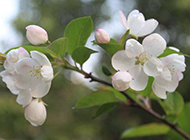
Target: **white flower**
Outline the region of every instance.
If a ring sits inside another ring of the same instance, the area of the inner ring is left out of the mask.
[[[27,107],[26,105],[25,111],[25,115],[24,113],[26,120],[27,120],[34,126],[38,126],[43,124],[46,119],[47,114],[46,109],[43,102],[38,99],[34,99]]]
[[[129,14],[127,20],[126,18],[122,11],[120,11],[120,21],[123,26],[126,30],[130,30],[130,34],[135,36],[136,37],[140,37],[145,36],[151,33],[155,30],[158,25],[158,21],[154,19],[149,19],[145,21],[145,19],[144,15],[137,10],[134,10]]]
[[[110,42],[110,38],[108,33],[104,30],[102,29],[98,29],[95,34],[95,38],[98,43],[109,43]]]
[[[148,76],[153,76],[153,77],[157,76],[160,71],[162,71],[162,65],[161,61],[157,57],[163,53],[166,47],[166,42],[160,35],[155,33],[148,36],[143,40],[142,45],[137,41],[133,39],[129,39],[126,43],[125,50],[119,51],[113,55],[112,60],[112,66],[113,66],[115,70],[125,71],[129,71],[133,78],[129,85],[132,89],[137,90],[137,91],[144,90],[147,84],[148,80]]]
[[[48,35],[46,31],[42,28],[40,26],[34,25],[30,25],[26,27],[26,36],[29,42],[33,44],[34,45],[38,45],[46,43],[48,40]]]
[[[119,91],[124,91],[129,88],[129,83],[131,82],[132,78],[132,77],[128,72],[124,71],[120,71],[116,73],[115,73],[113,77],[112,78],[112,84],[115,89]]]
[[[174,92],[178,86],[180,80],[181,81],[183,78],[183,74],[181,73],[185,71],[186,64],[185,63],[185,57],[182,55],[174,54],[172,54],[162,58],[161,59],[163,67],[163,71],[159,75],[154,78],[153,86],[153,90],[156,95],[160,98],[165,99],[167,98],[166,93],[166,91],[170,92]]]
[[[28,89],[30,89],[32,98],[33,97],[40,98],[46,95],[49,91],[51,85],[51,81],[53,78],[53,70],[51,64],[48,59],[45,55],[39,52],[35,51],[31,51],[31,58],[24,58],[17,62],[16,66],[16,70],[17,74],[15,80],[16,78],[16,86],[23,90]]]
[[[15,49],[10,51],[10,52],[7,53],[5,63],[4,61],[4,66],[5,70],[0,73],[0,75],[2,78],[2,79],[6,84],[9,90],[14,94],[18,94],[20,90],[16,85],[15,82],[15,78],[16,70],[15,72],[16,64],[20,59],[29,57],[29,54],[28,53],[24,48],[20,47],[19,49]]]

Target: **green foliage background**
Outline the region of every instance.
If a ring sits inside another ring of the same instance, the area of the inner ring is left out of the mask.
[[[95,119],[92,119],[97,108],[81,109],[75,109],[73,108],[78,100],[85,95],[91,92],[90,88],[83,85],[75,85],[65,78],[68,73],[64,71],[54,79],[50,93],[43,99],[48,105],[47,109],[48,113],[47,119],[44,125],[40,127],[33,127],[24,119],[23,108],[16,103],[16,96],[12,95],[1,81],[0,86],[0,138],[8,139],[33,140],[104,140],[117,140],[125,129],[151,122],[158,122],[147,114],[140,110],[132,108],[127,108],[123,104],[113,109],[110,113]],[[28,43],[25,37],[25,27],[30,24],[37,24],[45,28],[48,32],[50,40],[53,41],[62,36],[65,28],[70,21],[78,17],[91,16],[96,27],[102,22],[110,19],[109,12],[109,7],[105,7],[103,6],[105,2],[112,2],[109,0],[41,0],[20,0],[20,10],[18,16],[13,22],[14,27],[24,36],[23,44]],[[120,0],[123,4],[120,9],[125,12],[137,8],[144,14],[146,18],[154,18],[158,20],[160,24],[158,29],[156,31],[160,32],[166,36],[169,41],[169,45],[178,47],[183,52],[190,55],[190,0],[180,0],[133,0],[134,8],[130,0]],[[190,89],[189,85],[190,67],[187,67],[185,74],[185,78],[181,81],[178,90],[183,96],[186,102],[190,101],[189,93]],[[139,138],[134,138],[131,140],[158,140],[167,138],[163,136],[151,136],[153,137]],[[153,102],[154,109],[163,115],[163,111],[157,102]],[[110,62],[109,61],[110,57],[104,54],[100,61],[100,64]],[[96,74],[103,75],[100,65],[96,66],[93,66]],[[186,64],[190,65],[190,59],[186,59]],[[173,140],[178,140],[178,138],[174,136]],[[125,9],[131,5],[131,9]],[[116,34],[114,38],[119,38]]]

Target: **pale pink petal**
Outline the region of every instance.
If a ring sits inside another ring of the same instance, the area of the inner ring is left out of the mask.
[[[121,10],[119,13],[120,17],[120,21],[123,27],[127,30],[129,29],[128,26],[127,20],[125,16]]]
[[[142,43],[143,46],[147,54],[148,55],[157,57],[158,56],[162,54],[166,48],[166,42],[164,38],[158,34],[156,33],[150,35],[146,37],[145,37]]]
[[[114,54],[112,58],[112,65],[115,70],[126,71],[128,70],[135,65],[135,60],[136,62],[135,58],[129,58],[127,55],[125,50],[121,50],[123,51],[119,51]]]
[[[166,91],[166,90],[157,84],[153,82],[152,89],[156,96],[162,99],[166,99],[167,98]]]
[[[130,88],[134,89],[132,90],[140,91],[144,90],[146,88],[148,81],[148,77],[144,72],[141,65],[135,65],[131,70],[130,68],[129,73],[132,75],[133,79],[130,83],[129,86],[130,84]]]
[[[17,100],[16,98],[17,103],[18,103],[24,107],[28,105],[32,100],[32,96],[31,95],[30,90],[21,90],[18,95]]]
[[[32,97],[39,98],[41,98],[45,96],[49,91],[51,86],[51,82],[47,83],[46,83],[42,81],[42,82],[39,83],[37,88],[32,89],[31,93],[32,95]]]
[[[127,55],[129,58],[133,58],[140,55],[140,54],[144,52],[144,50],[142,46],[139,42],[134,39],[130,39],[126,41],[125,49],[127,53]]]
[[[166,88],[167,91],[170,92],[174,92],[178,86],[179,85],[179,81],[177,75],[175,74],[172,75],[172,80],[169,82],[167,87]]]
[[[31,51],[30,54],[31,52],[31,57],[37,61],[38,61],[40,65],[44,65],[51,66],[51,64],[47,57],[47,56],[40,52],[36,51]]]
[[[154,19],[148,19],[150,20],[146,20],[144,25],[141,30],[137,33],[138,38],[139,37],[147,35],[151,33],[155,30],[158,25],[158,21]]]

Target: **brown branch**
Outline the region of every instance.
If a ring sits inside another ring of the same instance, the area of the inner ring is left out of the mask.
[[[173,124],[165,119],[159,114],[150,108],[145,107],[140,104],[137,102],[132,98],[124,91],[120,92],[131,102],[133,106],[138,107],[138,108],[143,110],[149,114],[162,122],[167,125],[178,133],[185,138],[185,139],[190,140],[190,136],[182,130],[176,125]],[[85,72],[85,71],[74,68],[72,66],[66,67],[68,66],[63,66],[68,69],[74,70],[82,74],[87,78],[91,79],[91,83],[92,81],[96,82],[101,83],[105,85],[113,87],[112,86],[112,84],[108,82],[98,78],[94,76],[90,73]]]

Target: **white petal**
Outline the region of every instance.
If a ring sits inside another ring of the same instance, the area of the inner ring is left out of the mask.
[[[51,66],[51,64],[47,57],[45,57],[47,56],[42,53],[37,51],[31,51],[30,54],[31,52],[31,57],[40,63],[41,66],[46,65]]]
[[[132,89],[138,91],[144,90],[146,88],[148,81],[148,77],[144,72],[141,65],[135,65],[131,70],[130,68],[129,73],[132,75],[133,79],[130,83],[131,84],[129,84]]]
[[[156,33],[152,34],[148,36],[145,38],[144,39],[142,43],[142,44],[144,48],[147,53],[148,54],[156,57],[162,54],[166,48],[166,42],[163,37]]]
[[[128,72],[124,71],[120,71],[115,74],[114,75],[112,78],[112,84],[115,89],[119,91],[124,91],[129,88],[129,83],[132,79],[132,77]]]
[[[155,95],[162,99],[166,99],[167,98],[166,91],[166,90],[157,84],[153,82],[152,88],[154,93],[155,93]]]
[[[41,73],[43,77],[43,80],[47,82],[51,81],[53,78],[53,71],[52,67],[48,66],[46,66],[46,65],[41,68]]]
[[[178,78],[179,82],[180,81],[182,80],[184,76],[183,77],[183,73],[179,72],[176,72],[176,74]]]
[[[125,16],[121,10],[119,13],[120,17],[120,21],[123,27],[127,30],[129,29],[128,26],[127,20]]]
[[[125,50],[121,50],[123,51],[119,51],[114,54],[112,58],[112,65],[115,70],[127,71],[128,70],[135,65],[135,60],[136,62],[135,58],[129,58],[127,55]]]
[[[158,25],[158,21],[154,19],[148,19],[150,20],[146,20],[144,25],[140,31],[138,32],[137,36],[139,37],[147,35],[151,33],[155,30]]]
[[[164,78],[161,74],[160,76],[156,76],[154,79],[154,83],[155,83],[161,87],[165,89],[168,87],[169,83],[171,80],[169,81],[165,79],[165,76]]]
[[[45,96],[49,91],[51,86],[51,82],[47,83],[46,83],[42,81],[42,82],[39,83],[37,88],[33,89],[32,90],[31,95],[32,93],[32,97],[39,98],[41,98]]]
[[[130,30],[130,34],[135,35],[135,37],[140,30],[141,30],[145,23],[145,20],[144,15],[137,10],[135,10],[131,12],[128,17],[128,26]]]
[[[7,71],[5,70],[1,72],[0,75],[2,77],[2,81],[6,83],[7,87],[13,94],[17,95],[19,93],[20,89],[15,85],[15,81],[14,76],[10,73]]]
[[[25,75],[26,73],[28,75],[30,70],[34,68],[32,67],[35,66],[40,65],[38,63],[31,58],[25,58],[21,59],[21,60],[17,62],[16,67],[16,72],[19,74]]]
[[[164,79],[168,81],[171,81],[172,77],[171,72],[167,67],[164,67],[162,73],[161,74]]]
[[[32,96],[31,95],[30,90],[21,90],[18,95],[17,100],[16,98],[17,103],[18,103],[24,107],[28,105],[32,100]]]
[[[153,76],[153,77],[157,76],[160,72],[162,72],[163,67],[162,69],[162,63],[160,59],[153,57],[152,57],[147,61],[146,61],[143,67],[145,73],[149,76]]]
[[[130,39],[126,41],[125,49],[127,53],[127,55],[129,58],[133,58],[140,55],[143,51],[144,52],[143,46],[137,41],[134,39]]]
[[[179,81],[177,76],[178,75],[174,74],[173,73],[171,82],[169,82],[167,87],[166,88],[167,91],[170,92],[174,92],[178,86],[179,85]]]
[[[4,63],[4,65],[3,65],[6,70],[13,74],[15,71],[15,64],[9,64],[7,60],[5,60]]]

